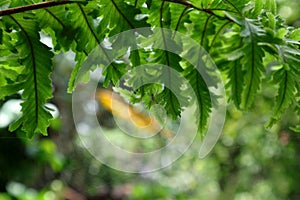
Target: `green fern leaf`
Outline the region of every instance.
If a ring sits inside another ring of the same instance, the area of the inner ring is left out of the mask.
[[[74,52],[78,52],[75,58],[76,62],[77,62],[73,71],[72,72],[69,82],[68,92],[72,92],[75,88],[76,84],[80,81],[83,81],[78,76],[79,70],[81,66],[90,52],[98,45],[101,43],[100,34],[98,34],[93,22],[93,18],[86,13],[93,11],[93,9],[97,9],[97,5],[95,2],[91,2],[85,6],[78,4],[68,6],[69,10],[70,20],[72,24],[73,31],[76,31],[75,39],[76,45]],[[91,69],[85,69],[82,75],[83,75]]]
[[[27,133],[28,137],[32,137],[35,133],[42,133],[43,135],[47,135],[47,129],[49,125],[49,121],[52,117],[45,105],[46,100],[52,97],[52,86],[50,78],[53,54],[48,47],[40,42],[38,25],[34,20],[34,16],[30,14],[18,14],[10,17],[8,20],[6,17],[6,22],[12,24],[19,32],[19,55],[22,59],[22,63],[25,68],[23,72],[25,76],[22,88],[24,89],[21,97],[25,100],[22,104],[22,111],[23,115],[17,121],[10,125],[10,131],[13,131],[22,125],[22,130]],[[21,89],[19,84],[18,89]]]
[[[265,5],[265,10],[272,12],[272,14],[276,15],[277,13],[277,9],[276,0],[266,0]]]
[[[242,16],[244,11],[243,11],[245,7],[250,1],[251,0],[220,0],[216,1],[213,1],[212,8],[221,8],[225,10],[232,11],[235,13],[237,13]]]
[[[62,49],[66,51],[70,49],[71,45],[75,39],[74,34],[75,30],[73,29],[70,21],[67,17],[66,7],[64,6],[57,6],[59,7],[54,7],[50,8],[42,9],[35,11],[35,15],[39,24],[40,28],[44,30],[47,33],[51,35],[54,48],[57,51]]]
[[[159,94],[155,97],[156,101],[166,109],[167,114],[175,120],[180,116],[181,110],[181,106],[177,97],[169,88],[164,88],[164,90]]]
[[[179,108],[183,105],[180,106],[178,98],[183,100],[184,98],[178,90],[180,88],[181,82],[177,76],[173,73],[172,73],[170,68],[174,69],[178,73],[183,71],[182,67],[179,64],[181,60],[179,53],[177,54],[168,51],[168,45],[177,46],[177,50],[180,52],[182,48],[177,44],[171,40],[171,32],[166,32],[162,30],[161,33],[161,39],[157,39],[154,43],[154,48],[156,43],[160,44],[164,44],[164,50],[155,50],[153,61],[154,63],[158,63],[167,66],[167,68],[163,68],[161,74],[160,79],[166,81],[169,88],[164,88],[161,94],[159,94],[160,100],[161,105],[165,107],[167,114],[171,115],[173,119],[177,118],[180,114],[181,109]],[[175,91],[175,94],[170,94]],[[175,96],[178,95],[178,97]]]
[[[296,41],[300,41],[300,28],[294,30],[290,33],[289,38]]]
[[[279,86],[278,93],[275,99],[275,108],[272,117],[269,121],[267,125],[268,128],[272,127],[280,118],[280,117],[295,100],[296,106],[296,113],[299,108],[299,103],[295,97],[299,93],[299,89],[300,71],[298,66],[300,61],[300,51],[287,46],[277,46],[280,58],[282,62],[282,66],[279,70],[274,72],[273,76],[273,80],[274,84],[278,84]]]
[[[191,85],[196,96],[197,108],[195,114],[198,130],[198,131],[203,139],[205,128],[206,130],[208,120],[210,115],[212,105],[211,101],[210,94],[208,87],[199,73],[195,68],[196,67],[201,67],[199,66],[189,66],[185,71],[185,76],[189,81],[190,85]]]
[[[275,105],[273,114],[272,118],[268,121],[267,127],[270,128],[279,120],[279,118],[284,111],[290,106],[293,100],[294,93],[295,89],[295,84],[296,82],[292,74],[283,67],[282,69],[274,73],[274,83],[280,84],[279,85],[278,93],[275,99]]]
[[[4,97],[9,96],[15,94],[22,89],[23,89],[24,82],[19,82],[21,83],[8,84],[4,84],[1,86],[0,87],[1,92],[0,95],[0,100],[6,98]]]
[[[171,24],[170,27],[172,30],[181,32],[182,33],[186,33],[187,31],[186,24],[191,22],[189,18],[188,12],[192,11],[187,7],[181,5],[175,4],[171,4],[170,7],[170,11],[172,18]]]
[[[255,96],[260,88],[262,73],[265,71],[262,60],[264,56],[264,52],[262,48],[259,44],[259,37],[263,35],[264,33],[260,26],[253,20],[247,19],[243,22],[245,23],[242,31],[240,36],[244,37],[244,45],[242,49],[244,54],[244,55],[241,59],[241,63],[245,72],[244,77],[244,82],[245,88],[244,86],[242,97],[242,108],[246,109],[250,108],[254,100]]]
[[[11,0],[2,0],[0,3],[0,7],[6,7],[7,6],[8,7],[11,2]]]
[[[141,11],[133,6],[130,5],[121,0],[107,0],[103,1],[99,1],[100,5],[101,5],[100,10],[101,15],[102,13],[103,19],[100,24],[100,25],[104,30],[108,28],[110,29],[109,36],[110,36],[114,35],[123,31],[139,28],[145,27],[149,27],[149,24],[146,23],[147,17],[145,17],[141,19],[137,19],[136,16],[143,13]],[[130,12],[124,12],[127,11],[130,10]]]
[[[111,36],[126,30],[149,26],[146,22],[146,19],[139,20],[135,19],[136,15],[142,13],[138,9],[122,1],[116,0],[111,1],[101,1],[89,2],[86,6],[78,5],[80,4],[69,6],[73,26],[77,33],[75,38],[77,42],[76,51],[84,51],[85,57],[94,50],[97,45],[106,58],[103,58],[111,64],[102,71],[105,75],[105,84],[107,86],[113,76],[113,83],[116,84],[120,78],[126,71],[126,65],[119,65],[112,61],[112,57],[109,56],[109,50],[100,44],[103,40],[105,36]],[[82,75],[92,69],[83,67],[79,70],[84,60],[82,55],[78,59],[74,70],[73,70],[69,84],[69,92],[73,91],[76,84],[80,79],[78,79],[78,72]],[[121,43],[125,45],[130,42],[125,40],[121,41],[117,39],[113,42],[117,44]],[[99,16],[101,20],[98,18],[98,23],[95,24],[95,18]],[[131,54],[134,54],[139,58],[137,51]],[[132,12],[124,12],[124,10],[128,10],[132,10]],[[101,13],[95,16],[94,17],[93,13]]]
[[[210,66],[206,59],[206,54],[203,49],[199,49],[197,45],[196,47],[190,48],[185,54],[189,59],[191,63],[196,63],[193,67],[190,63],[185,63],[186,66],[183,73],[185,77],[188,81],[191,86],[196,98],[192,100],[196,106],[195,116],[198,129],[198,132],[203,139],[205,132],[210,115],[213,101],[212,103],[211,95],[214,95],[209,91],[209,87],[215,87],[218,82],[215,76],[215,72]]]
[[[148,11],[149,17],[147,21],[152,26],[156,27],[169,28],[171,24],[171,16],[170,7],[170,3],[163,1],[151,1],[150,8]]]
[[[242,102],[242,95],[243,89],[244,75],[242,69],[242,67],[239,61],[234,61],[230,63],[230,64],[228,72],[228,78],[229,80],[226,86],[229,87],[231,87],[231,94],[230,98],[233,102],[236,107],[239,108]]]

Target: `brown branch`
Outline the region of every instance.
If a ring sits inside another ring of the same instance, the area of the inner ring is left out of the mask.
[[[190,2],[183,0],[164,0],[166,1],[175,3],[187,6],[188,7],[194,8],[194,7]]]
[[[163,0],[163,1],[179,4],[183,5],[187,7],[192,8],[199,11],[204,12],[208,14],[216,17],[220,19],[224,19],[232,22],[232,20],[231,19],[227,17],[223,17],[218,15],[213,12],[214,11],[222,11],[233,12],[225,9],[211,8],[213,9],[201,8],[195,6],[191,3],[187,1],[183,0]]]
[[[9,8],[4,10],[0,10],[0,16],[4,16],[13,14],[20,13],[33,10],[45,8],[61,5],[75,3],[81,3],[89,1],[87,0],[62,0],[60,1],[55,1],[43,2],[29,5],[12,8]]]

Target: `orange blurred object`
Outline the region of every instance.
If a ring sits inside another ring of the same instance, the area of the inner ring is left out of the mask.
[[[159,124],[157,120],[153,117],[147,115],[134,108],[134,107],[124,101],[118,94],[106,89],[97,89],[96,95],[96,99],[102,104],[104,108],[108,110],[115,116],[131,122],[135,125],[134,126],[140,129],[145,128],[150,132],[154,134],[156,134],[158,130],[160,130],[161,129]],[[163,128],[160,132],[164,137],[169,138],[169,139],[174,137],[174,135],[171,131],[164,129]]]

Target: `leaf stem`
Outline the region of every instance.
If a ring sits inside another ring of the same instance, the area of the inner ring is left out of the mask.
[[[112,61],[114,61],[110,57],[106,50],[105,49],[101,44],[101,42],[97,36],[96,32],[93,29],[91,24],[90,24],[88,19],[81,5],[79,4],[76,5],[79,7],[80,12],[81,12],[83,17],[84,17],[85,22],[94,38],[101,49],[108,60],[110,62],[111,62],[112,67],[116,70],[117,70],[117,68]]]
[[[177,22],[174,35],[175,35],[175,34],[178,30],[182,19],[187,12],[188,12],[189,8],[187,7],[185,7],[183,11],[182,11],[180,16]]]
[[[12,15],[13,14],[20,13],[33,10],[45,8],[61,5],[67,4],[78,3],[82,3],[90,1],[88,0],[63,0],[59,1],[54,1],[44,2],[28,5],[18,7],[10,8],[4,10],[0,10],[0,16]]]
[[[30,55],[32,59],[32,67],[34,87],[35,103],[35,121],[38,126],[39,123],[39,103],[38,88],[37,73],[36,58],[33,47],[32,40],[27,32],[24,28],[13,16],[9,15],[10,19],[20,28],[26,39],[30,50]]]
[[[234,11],[230,11],[226,9],[222,9],[214,8],[210,9],[204,8],[200,8],[195,6],[191,3],[187,1],[177,0],[163,0],[165,1],[173,3],[175,3],[187,6],[187,7],[192,8],[199,11],[204,12],[208,14],[216,17],[220,19],[225,19],[229,21],[233,22],[233,20],[225,16],[225,17],[220,16],[214,13],[213,11],[223,11],[232,12]]]
[[[207,29],[208,24],[210,19],[211,19],[212,15],[211,15],[206,19],[202,34],[201,38],[200,45],[203,46],[205,36]]]
[[[226,26],[232,22],[229,21],[227,22],[221,26],[221,27],[216,33],[211,43],[210,47],[207,51],[209,54],[209,52],[213,46],[217,38]]]

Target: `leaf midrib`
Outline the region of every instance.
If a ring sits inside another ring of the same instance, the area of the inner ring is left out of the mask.
[[[34,85],[35,99],[35,118],[36,124],[38,127],[39,119],[38,115],[39,111],[39,107],[38,92],[37,76],[36,71],[36,63],[34,51],[32,42],[29,35],[28,34],[24,28],[13,16],[9,15],[9,16],[17,25],[20,28],[26,39],[30,49],[30,53],[32,60],[32,65],[34,81]]]
[[[251,28],[248,22],[247,21],[246,19],[245,21],[247,26],[250,32],[251,44],[251,62],[250,75],[250,79],[249,88],[246,92],[245,107],[246,108],[250,107],[249,106],[248,103],[249,105],[249,98],[252,90],[253,84],[253,79],[255,67],[254,65],[255,59],[255,55],[254,51],[255,47],[254,42],[254,33],[253,33]]]

